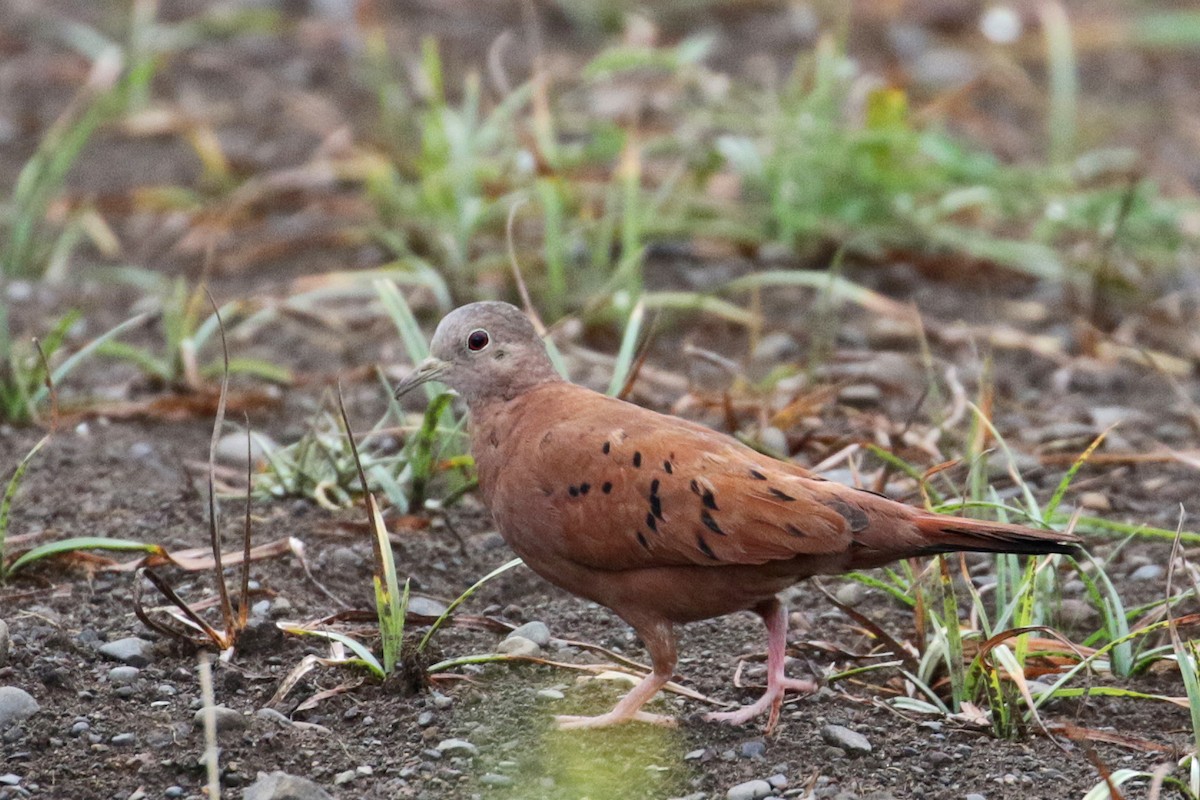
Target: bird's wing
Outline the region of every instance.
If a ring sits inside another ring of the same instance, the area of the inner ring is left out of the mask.
[[[727,436],[695,424],[587,392],[578,394],[571,413],[551,422],[530,423],[519,459],[522,473],[498,485],[498,521],[522,528],[523,543],[579,565],[600,569],[629,569],[676,565],[762,564],[808,555],[828,555],[846,552],[854,543],[855,533],[869,525],[866,511],[842,495],[856,492],[818,478],[798,467],[763,456]]]

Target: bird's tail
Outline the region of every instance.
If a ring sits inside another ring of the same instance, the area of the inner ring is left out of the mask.
[[[1077,535],[1050,530],[1040,530],[1018,525],[921,512],[913,519],[926,544],[921,548],[922,554],[932,554],[961,551],[1010,553],[1031,555],[1057,553],[1076,555],[1081,539]]]

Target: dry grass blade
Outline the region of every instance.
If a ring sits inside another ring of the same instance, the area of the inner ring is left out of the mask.
[[[904,663],[904,668],[909,672],[915,674],[919,673],[919,665],[917,660],[908,649],[904,647],[880,626],[872,620],[856,610],[838,601],[834,595],[827,590],[823,584],[813,581],[817,587],[835,607],[864,627],[889,649],[894,655]]]
[[[221,613],[227,630],[231,635],[236,628],[236,623],[228,590],[224,580],[221,545],[219,510],[215,487],[215,475],[216,453],[225,417],[229,378],[229,357],[226,336],[218,305],[206,287],[205,292],[216,316],[222,349],[224,367],[210,445],[207,481],[210,541],[214,562],[214,575],[218,593],[221,600]]]
[[[215,629],[195,612],[174,590],[161,576],[149,569],[141,568],[134,577],[144,577],[170,602],[177,607],[187,620],[197,629],[203,632],[213,644],[222,650],[227,649],[231,644],[227,636]],[[160,632],[196,645],[202,644],[202,642],[171,628],[153,622],[141,605],[139,597],[135,597],[135,612],[139,619],[152,628]]]

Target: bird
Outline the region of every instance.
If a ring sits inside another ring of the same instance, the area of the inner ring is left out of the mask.
[[[674,726],[677,720],[642,709],[673,676],[677,661],[676,626],[750,609],[763,619],[767,634],[767,689],[757,701],[730,711],[709,713],[706,719],[740,725],[768,713],[767,732],[774,730],[786,691],[812,693],[817,685],[785,675],[787,611],[778,593],[806,578],[876,567],[904,558],[960,551],[1030,554],[1073,553],[1081,539],[1074,534],[934,513],[826,479],[793,463],[772,458],[714,429],[598,393],[561,377],[531,321],[520,309],[508,303],[487,300],[454,308],[437,324],[427,357],[396,385],[396,398],[431,380],[447,385],[465,400],[480,494],[505,542],[536,574],[566,591],[606,607],[634,628],[648,651],[653,669],[608,712],[597,716],[557,716],[559,729],[599,728],[635,721]]]

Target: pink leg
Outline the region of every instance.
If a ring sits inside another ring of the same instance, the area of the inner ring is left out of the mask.
[[[639,682],[610,712],[595,717],[579,716],[557,716],[555,720],[560,730],[570,730],[600,728],[632,721],[637,721],[671,727],[678,723],[674,718],[645,712],[640,709],[672,678],[677,659],[676,643],[673,626],[664,619],[634,626],[645,643],[652,659],[653,671]]]
[[[760,605],[754,610],[765,620],[768,636],[768,684],[766,692],[754,703],[734,711],[709,713],[705,716],[705,720],[726,722],[733,725],[741,725],[769,710],[770,714],[765,731],[769,735],[776,726],[786,690],[808,694],[818,689],[813,681],[786,678],[784,671],[787,623],[787,611],[779,601],[774,599]]]

